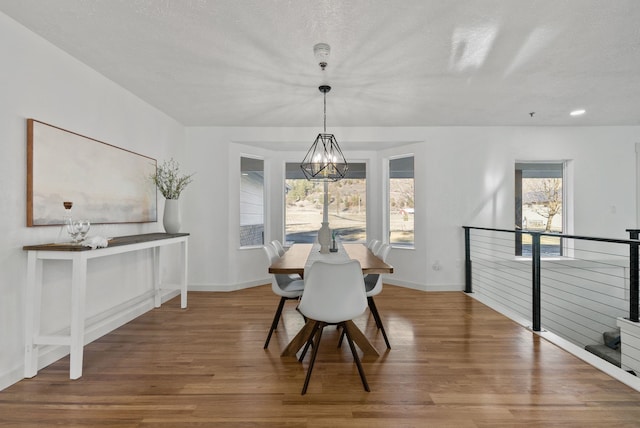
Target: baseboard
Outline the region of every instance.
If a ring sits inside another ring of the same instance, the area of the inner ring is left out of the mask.
[[[118,306],[103,312],[87,319],[85,323],[85,345],[90,343],[132,320],[154,308],[154,292],[151,290]],[[63,358],[69,354],[69,348],[66,346],[45,346],[39,351],[38,370],[39,370]],[[53,333],[68,335],[69,330]]]
[[[416,283],[394,279],[392,276],[383,276],[383,283],[386,284],[423,291],[461,291],[465,288],[461,285],[455,284],[428,284]]]
[[[188,288],[189,291],[224,292],[228,292],[270,284],[271,282],[271,278],[265,278],[248,282],[233,284],[190,284]],[[462,291],[465,286],[458,284],[428,285],[393,279],[390,275],[387,277],[383,277],[384,284],[386,284],[423,291]]]
[[[115,307],[87,319],[85,323],[85,345],[90,343],[154,308],[155,291],[151,290],[143,294],[127,301]],[[69,346],[42,346],[39,352],[39,356],[37,366],[39,370],[69,355]],[[14,368],[7,372],[0,375],[0,391],[24,379],[24,362],[19,366]],[[162,291],[161,302],[163,303],[181,294],[179,290]],[[53,335],[60,334],[69,335],[69,328],[53,333]]]
[[[241,283],[233,284],[189,284],[188,291],[198,291],[221,292],[228,292],[265,285],[267,284],[271,284],[271,278],[267,278],[263,279],[257,280]]]
[[[610,376],[630,387],[640,392],[640,378],[635,376],[595,355],[576,345],[550,332],[534,332],[550,342],[572,354]]]
[[[19,366],[14,368],[0,375],[0,391],[1,391],[16,383],[20,381],[24,378],[24,365]]]
[[[531,320],[525,318],[516,312],[511,310],[508,308],[501,305],[494,300],[487,296],[479,293],[468,293],[469,296],[498,312],[522,326],[531,330],[532,324]]]

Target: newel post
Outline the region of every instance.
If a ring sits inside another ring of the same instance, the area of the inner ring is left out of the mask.
[[[465,293],[473,293],[472,284],[472,266],[470,244],[470,230],[468,226],[463,226],[465,231]]]
[[[639,291],[640,287],[639,270],[640,266],[639,261],[639,248],[637,243],[630,244],[630,261],[629,265],[630,273],[630,297],[629,320],[635,322],[639,322],[639,308],[640,300]],[[638,240],[640,230],[636,229],[627,229],[630,235],[630,240]]]
[[[541,263],[540,240],[540,233],[531,233],[532,239],[532,324],[533,322],[532,329],[537,332],[541,331]]]

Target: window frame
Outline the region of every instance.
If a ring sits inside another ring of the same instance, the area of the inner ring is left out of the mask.
[[[238,229],[239,249],[248,249],[262,247],[266,241],[267,233],[267,185],[266,162],[265,157],[253,154],[240,153],[239,160],[240,166],[239,170],[240,176],[238,194]],[[262,199],[262,242],[243,245],[242,238],[243,197],[243,181],[242,177],[244,172],[242,164],[244,158],[262,162]]]
[[[384,164],[385,190],[385,198],[384,221],[385,235],[389,244],[393,248],[409,250],[414,250],[416,247],[416,233],[415,228],[416,224],[415,217],[416,195],[415,185],[416,185],[415,169],[416,159],[415,153],[404,153],[386,158]],[[394,160],[403,159],[412,157],[413,161],[412,180],[413,178],[413,203],[414,207],[413,222],[413,239],[410,245],[404,245],[397,242],[395,243],[391,242],[391,184],[390,182],[392,173],[391,162]]]
[[[517,179],[517,168],[518,164],[524,164],[533,165],[537,164],[544,165],[561,165],[562,177],[562,230],[561,234],[573,234],[573,228],[572,214],[573,210],[573,188],[572,183],[573,169],[573,165],[571,161],[566,159],[557,159],[553,160],[516,160],[513,167],[514,175],[514,226],[523,230],[527,230],[522,227],[522,197],[520,200],[520,206],[519,211],[516,206],[516,192],[518,188]],[[541,257],[546,259],[561,258],[570,258],[574,256],[573,245],[573,240],[560,238],[560,255],[541,255]],[[532,257],[528,255],[522,255],[522,249],[518,255],[518,247],[521,246],[521,234],[516,234],[514,241],[514,253],[515,257],[528,259]],[[518,212],[520,212],[520,225],[516,217]]]

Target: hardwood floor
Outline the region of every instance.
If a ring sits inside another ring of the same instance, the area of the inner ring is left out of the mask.
[[[68,357],[40,371],[35,378],[22,381],[0,392],[0,427],[84,426],[99,427],[421,427],[640,427],[640,394],[460,292],[422,292],[387,285],[376,301],[393,347],[388,352],[369,312],[356,321],[382,354],[378,357],[364,356],[363,364],[372,392],[365,393],[348,347],[336,348],[339,333],[330,327],[326,329],[307,394],[300,396],[310,352],[302,364],[292,357],[280,358],[281,351],[304,323],[291,301],[285,307],[284,318],[266,351],[262,349],[278,300],[268,285],[230,293],[189,292],[189,309],[180,310],[178,297],[85,347],[83,378],[73,381],[68,379]]]

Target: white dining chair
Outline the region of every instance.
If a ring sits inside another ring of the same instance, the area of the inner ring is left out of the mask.
[[[373,297],[381,293],[383,288],[382,274],[369,274],[364,277],[364,280],[368,306],[374,318],[377,327],[382,333],[386,345],[388,349],[391,349],[390,343],[387,336],[382,320],[378,311]],[[384,262],[386,261],[387,257],[392,247],[388,244],[382,243],[375,254],[379,258]]]
[[[276,240],[272,240],[274,241],[271,241],[271,245],[275,248],[279,256],[283,256],[285,252],[285,250],[283,246],[280,241]]]
[[[367,247],[375,256],[379,250],[382,246],[382,241],[376,239],[370,240],[367,245]]]
[[[390,343],[380,315],[374,300],[373,297],[381,293],[383,288],[382,276],[379,274],[365,274],[364,277],[365,288],[368,306],[375,320],[377,329],[381,331],[383,338],[388,349],[391,349]],[[391,246],[387,244],[381,243],[375,255],[384,262],[391,250]],[[343,331],[339,341],[338,346],[341,346],[344,336],[344,331]]]
[[[328,263],[320,261],[314,262],[305,273],[305,288],[298,309],[309,321],[315,323],[307,341],[308,344],[314,338],[313,350],[302,391],[302,396],[306,393],[318,351],[324,327],[328,325],[339,325],[344,331],[357,367],[365,390],[369,391],[367,380],[348,328],[345,323],[362,314],[366,309],[367,303],[361,266],[357,260],[351,260],[343,263]]]
[[[289,275],[283,274],[272,274],[272,291],[277,295],[281,297],[275,314],[266,340],[264,345],[264,349],[267,349],[273,332],[277,329],[284,305],[287,300],[295,300],[299,299],[304,288],[304,281],[301,279],[292,279]],[[270,264],[273,264],[280,257],[273,246],[269,245],[264,245],[263,248]]]
[[[273,248],[279,257],[282,257],[285,253],[286,251],[280,241],[276,240],[272,240],[270,244]],[[293,280],[298,280],[302,279],[300,275],[296,274],[291,274],[287,275]]]
[[[372,240],[368,243],[367,247],[375,254],[376,251],[379,247],[382,241],[375,239],[373,240]]]

